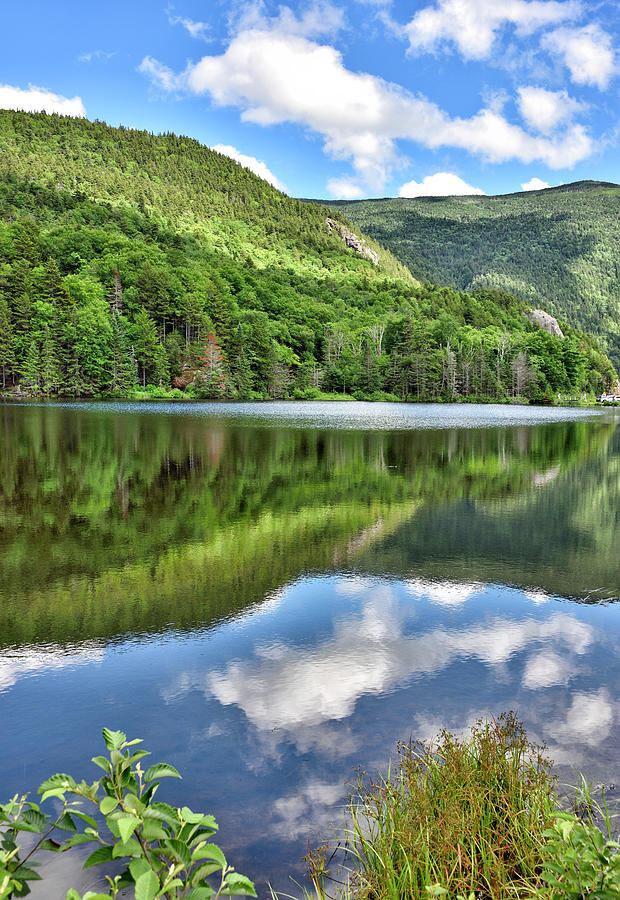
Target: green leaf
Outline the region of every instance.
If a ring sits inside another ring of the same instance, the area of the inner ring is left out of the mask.
[[[165,840],[169,838],[169,835],[162,826],[158,820],[150,819],[146,819],[143,824],[142,829],[142,835],[145,841]]]
[[[73,832],[77,831],[77,827],[72,817],[69,812],[65,812],[65,813],[58,822],[57,826],[60,830]]]
[[[118,751],[123,743],[126,742],[126,734],[120,731],[113,731],[104,727],[102,731],[103,738],[109,751]]]
[[[146,872],[151,871],[149,864],[144,858],[138,858],[131,861],[129,865],[129,870],[135,882],[139,877]]]
[[[175,857],[181,862],[186,869],[190,867],[191,863],[191,855],[189,847],[182,841],[176,839],[172,839],[165,842],[165,847],[170,850]]]
[[[47,791],[56,789],[67,790],[75,788],[76,784],[75,780],[69,775],[63,773],[59,773],[50,777],[39,786],[37,793],[42,794]]]
[[[100,810],[103,815],[106,816],[113,811],[117,807],[119,802],[116,798],[107,796],[102,799],[100,806]]]
[[[232,872],[226,877],[225,886],[221,893],[227,895],[240,895],[256,897],[255,887],[252,881],[245,876],[235,872]]]
[[[93,828],[97,829],[97,824],[94,818],[87,814],[81,811],[76,809],[71,809],[71,815],[78,818],[89,825]]]
[[[123,842],[127,842],[137,827],[140,823],[140,819],[133,815],[129,814],[124,814],[116,818],[116,823],[118,827],[120,836]]]
[[[67,900],[82,900],[82,899],[79,894],[75,889],[71,889],[67,892],[66,899]]]
[[[204,846],[194,851],[192,855],[194,860],[200,860],[205,859],[218,861],[220,868],[225,868],[227,864],[226,858],[221,850],[217,845],[211,844],[207,844]]]
[[[62,849],[68,849],[75,846],[95,841],[98,839],[91,834],[75,834],[66,840],[62,846]]]
[[[170,805],[163,802],[153,802],[150,806],[146,808],[143,814],[144,818],[151,818],[158,819],[174,826],[179,826],[179,819],[177,811],[172,807]]]
[[[215,894],[215,890],[207,885],[196,887],[189,895],[190,900],[208,900]]]
[[[427,886],[426,890],[432,897],[441,896],[445,895],[449,893],[446,888],[439,884],[435,884]]]
[[[191,884],[194,886],[198,885],[200,881],[217,871],[221,871],[222,867],[219,863],[213,862],[205,863],[194,870],[191,877]]]
[[[182,778],[176,768],[171,765],[163,763],[158,763],[148,768],[145,774],[144,779],[145,783],[158,779],[167,777]]]
[[[30,867],[26,866],[21,866],[12,873],[12,877],[22,880],[28,881],[37,880],[41,880],[41,875],[34,869]]]
[[[83,865],[84,869],[110,861],[113,857],[113,846],[106,845],[97,849],[89,855]]]
[[[111,768],[111,764],[107,757],[99,755],[98,756],[92,757],[91,761],[104,771],[107,775],[109,773]]]
[[[138,841],[134,838],[130,838],[127,842],[118,842],[114,845],[113,852],[113,858],[121,858],[126,856],[130,857],[134,857],[138,856],[142,853],[142,849]]]
[[[160,889],[160,884],[159,880],[153,871],[149,870],[140,875],[137,879],[135,885],[135,900],[153,900]]]
[[[41,833],[46,830],[49,821],[49,817],[38,811],[39,810],[29,809],[23,813],[23,820],[34,826],[37,832]]]

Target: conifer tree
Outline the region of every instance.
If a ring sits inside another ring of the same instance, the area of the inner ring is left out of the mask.
[[[4,298],[0,298],[0,366],[2,370],[2,384],[3,390],[6,386],[7,371],[12,371],[15,364],[14,339],[10,310],[7,302]]]
[[[36,394],[40,392],[42,377],[42,364],[40,348],[37,340],[33,339],[30,343],[23,366],[23,381],[32,394]]]

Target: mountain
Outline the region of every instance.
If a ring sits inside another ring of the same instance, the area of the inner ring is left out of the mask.
[[[392,251],[418,278],[470,291],[482,286],[509,291],[533,306],[541,306],[600,338],[617,367],[620,363],[620,185],[593,181],[583,181],[548,189],[497,196],[430,197],[411,199],[385,199],[329,203],[333,208],[346,214],[355,224]]]
[[[598,391],[615,381],[615,369],[593,339],[564,324],[564,338],[555,337],[527,318],[528,306],[505,291],[477,290],[473,294],[419,283],[406,266],[344,218],[340,211],[291,199],[237,163],[186,137],[152,134],[69,117],[0,111],[0,372],[4,393],[238,398],[309,398],[337,393],[369,398],[455,399],[469,397],[541,399],[559,392]]]

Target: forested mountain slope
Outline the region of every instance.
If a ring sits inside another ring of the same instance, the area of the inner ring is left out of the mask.
[[[564,340],[549,335],[525,319],[526,305],[504,292],[483,290],[472,294],[420,284],[387,250],[356,232],[337,211],[291,199],[234,162],[187,138],[112,128],[100,122],[0,110],[0,383],[6,393],[132,396],[141,390],[162,394],[174,387],[192,396],[244,398],[317,396],[320,390],[374,397],[387,396],[453,399],[460,396],[541,398],[547,392],[603,389],[615,379],[613,367],[591,338],[568,329]]]
[[[541,305],[575,325],[599,336],[617,366],[620,362],[620,185],[588,181],[548,189],[492,197],[474,196],[440,198],[390,199],[329,203],[387,247],[420,279],[470,290],[483,286],[509,291],[534,306]]]

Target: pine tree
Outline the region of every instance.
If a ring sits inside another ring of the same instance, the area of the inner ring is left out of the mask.
[[[135,352],[140,366],[142,370],[142,385],[146,386],[146,377],[147,369],[150,373],[155,365],[157,359],[159,342],[156,324],[143,306],[136,316],[134,321],[135,343]]]
[[[54,391],[59,389],[62,383],[60,368],[57,351],[50,328],[46,325],[42,341],[40,358],[41,362],[41,385],[47,397]]]
[[[113,395],[123,395],[131,392],[137,385],[137,370],[132,352],[134,350],[130,346],[126,327],[122,317],[116,309],[111,316],[112,337],[111,342],[112,363],[111,376],[109,388]]]
[[[212,332],[210,332],[207,339],[203,356],[200,358],[201,368],[195,379],[195,384],[200,396],[215,398],[221,398],[227,393],[229,386],[226,363],[221,348]]]
[[[42,377],[42,364],[40,348],[36,339],[33,339],[30,344],[26,356],[23,367],[23,380],[27,388],[29,388],[31,393],[36,394],[40,392]]]
[[[11,371],[15,365],[14,338],[10,310],[8,304],[4,298],[0,298],[0,365],[2,369],[2,384],[3,390],[6,386],[6,381],[7,371]]]
[[[123,297],[121,279],[117,268],[115,268],[113,275],[113,283],[109,295],[110,308],[112,313],[122,313],[123,307]]]

